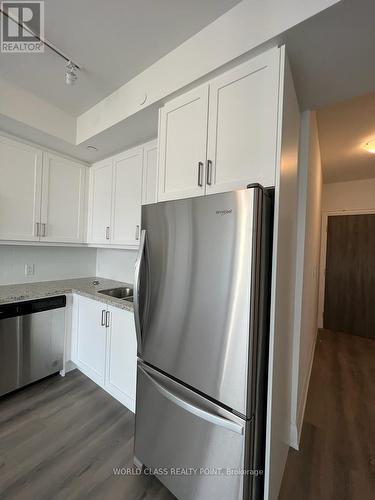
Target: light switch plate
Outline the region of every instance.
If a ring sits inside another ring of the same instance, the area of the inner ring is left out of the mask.
[[[35,272],[35,265],[33,264],[25,264],[25,276],[34,276]]]

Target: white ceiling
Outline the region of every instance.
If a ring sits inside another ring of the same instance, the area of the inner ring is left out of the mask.
[[[318,109],[319,136],[322,155],[324,182],[334,182],[375,177],[375,156],[363,150],[363,144],[371,138],[375,138],[375,31],[374,27],[375,11],[375,0],[342,0],[341,2],[292,29],[279,39],[286,44],[301,109]]]
[[[53,104],[76,116],[96,103],[239,2],[235,0],[147,0],[106,0],[46,0],[46,36],[84,67],[76,87],[67,87],[64,82],[64,61],[48,50],[43,56],[0,55],[0,76],[23,87]],[[268,42],[267,46],[286,43],[301,109],[314,109],[333,105],[338,102],[375,91],[375,27],[375,0],[342,0],[341,2]],[[359,151],[354,156],[354,150],[372,131],[371,119],[364,121],[360,117],[360,111],[353,112],[358,116],[355,128],[350,125],[352,118],[341,117],[341,113],[348,114],[340,107],[320,111],[319,117],[325,174],[325,180],[361,178],[372,175],[371,158]],[[113,127],[92,140],[100,148],[97,154],[87,152],[85,143],[77,147],[56,141],[48,136],[37,138],[34,132],[10,120],[4,125],[0,116],[0,126],[13,133],[87,161],[93,161],[157,135],[157,105],[148,110],[136,115],[123,126]],[[264,49],[259,46],[254,52]]]
[[[364,144],[375,137],[375,92],[355,98],[330,106],[322,108],[317,113],[320,144],[322,159],[324,182],[333,182],[355,180],[375,177],[375,155],[370,153],[363,149]]]
[[[123,122],[106,130],[98,136],[82,143],[77,146],[47,134],[37,129],[0,114],[0,129],[6,133],[45,147],[52,150],[89,163],[93,163],[134,146],[141,144],[157,137],[158,117],[158,109],[157,105],[151,105],[141,112],[133,115]],[[92,151],[87,149],[87,145],[94,145],[99,151]]]
[[[44,55],[0,54],[0,71],[1,77],[29,91],[73,115],[77,116],[108,95],[216,19],[239,2],[239,0],[101,0],[45,0],[45,37],[83,67],[76,85],[70,88],[64,84],[64,60],[46,48]]]
[[[375,14],[375,0],[343,0],[342,1],[292,29],[279,39],[286,44],[300,103],[302,109],[314,109],[370,92],[375,91],[375,30],[374,26]]]

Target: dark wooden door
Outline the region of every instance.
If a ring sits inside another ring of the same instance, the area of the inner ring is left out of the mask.
[[[361,215],[333,216],[328,217],[326,269],[325,286],[324,328],[339,332],[343,332],[366,337],[375,338],[375,215]]]

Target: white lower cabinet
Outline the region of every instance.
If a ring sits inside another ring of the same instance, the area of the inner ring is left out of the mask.
[[[136,380],[137,346],[133,312],[109,306],[98,301],[84,297],[76,296],[74,301],[73,322],[73,339],[72,360],[80,370],[133,412],[135,411]]]
[[[137,347],[136,336],[133,313],[113,307],[108,307],[109,323],[107,342],[105,389],[128,408],[134,412],[135,408],[136,380],[137,354]]]
[[[104,385],[107,336],[107,328],[105,327],[106,305],[91,299],[83,297],[79,297],[78,304],[76,346],[76,359],[73,360],[82,371],[95,382],[100,385]]]

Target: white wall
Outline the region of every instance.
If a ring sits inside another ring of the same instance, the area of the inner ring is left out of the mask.
[[[327,232],[326,234],[327,221],[329,214],[352,213],[375,213],[375,179],[367,179],[363,180],[332,183],[323,185],[322,216],[321,247],[319,298],[318,323],[319,328],[323,328],[324,293],[325,287],[325,274],[326,254]]]
[[[279,113],[280,118],[278,140],[279,149],[276,167],[275,210],[274,239],[271,302],[269,371],[267,411],[265,486],[264,500],[277,500],[289,449],[290,439],[291,372],[294,312],[295,288],[297,213],[298,177],[298,158],[300,119],[300,113],[292,77],[283,46],[280,67],[283,76],[285,61],[285,78],[281,77],[280,86],[281,95]]]
[[[86,277],[95,276],[96,270],[96,248],[49,247],[0,245],[0,285],[64,279],[80,277]],[[35,276],[25,276],[25,264],[35,264]]]
[[[76,119],[64,111],[31,93],[0,78],[0,114],[4,115],[43,132],[49,135],[57,137],[62,140],[72,144],[76,143]],[[64,75],[62,68],[62,79]],[[39,57],[35,55],[31,57]]]
[[[112,249],[99,249],[97,251],[97,262],[96,275],[100,277],[121,281],[132,284],[134,283],[134,266],[137,255],[137,251]]]
[[[170,95],[247,52],[271,40],[297,24],[338,2],[340,0],[243,0],[237,5],[131,80],[77,118],[77,144],[81,143],[118,123],[144,108]],[[147,100],[145,104],[141,104],[146,94]]]
[[[0,285],[66,279],[72,278],[97,276],[133,284],[134,280],[134,267],[137,251],[110,249],[82,248],[66,247],[15,245],[0,245]],[[35,276],[25,276],[25,264],[35,264]]]
[[[319,288],[319,270],[321,227],[322,177],[321,158],[316,113],[308,111],[302,114],[301,127],[298,209],[297,258],[295,312],[293,351],[292,393],[291,410],[291,445],[298,449],[302,426],[317,333],[318,294]]]
[[[0,114],[34,128],[41,132],[72,144],[79,144],[120,122],[188,85],[245,53],[266,43],[298,24],[341,0],[269,0],[243,0],[237,5],[141,73],[87,111],[76,118],[27,91],[0,78]],[[146,93],[147,101],[142,105]]]
[[[351,181],[325,184],[323,188],[323,211],[359,210],[364,211],[367,209],[371,211],[375,210],[375,179],[367,179],[365,180]]]

